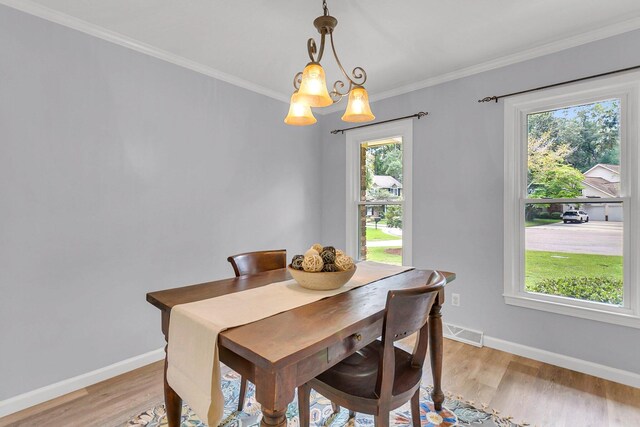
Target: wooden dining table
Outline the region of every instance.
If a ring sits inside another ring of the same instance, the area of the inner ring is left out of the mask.
[[[262,426],[286,426],[286,408],[294,398],[295,389],[381,336],[387,292],[392,289],[403,289],[425,286],[432,271],[414,269],[252,323],[226,330],[219,334],[218,343],[220,361],[255,384],[255,397],[262,407]],[[175,305],[199,301],[292,279],[286,268],[261,273],[147,293],[147,301],[161,310],[162,331],[168,343],[171,310]],[[433,381],[432,398],[437,411],[441,408],[444,397],[441,387],[442,359],[442,332],[441,307],[444,301],[444,291],[440,290],[429,315],[429,350]],[[169,385],[166,378],[167,364],[165,356],[164,396],[169,427],[180,426],[182,399]],[[442,272],[449,283],[456,278],[454,273]]]

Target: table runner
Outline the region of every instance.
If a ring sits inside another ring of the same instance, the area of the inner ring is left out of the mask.
[[[309,291],[299,286],[293,279],[196,302],[176,305],[171,309],[167,355],[168,361],[167,381],[172,388],[193,410],[202,420],[206,420],[209,426],[217,426],[222,418],[224,402],[220,384],[220,365],[218,351],[218,334],[226,329],[254,322],[373,282],[412,269],[412,267],[396,266],[366,261],[357,264],[357,270],[349,282],[339,289],[328,291]]]

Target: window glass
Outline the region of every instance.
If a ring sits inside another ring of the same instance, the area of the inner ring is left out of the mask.
[[[525,291],[617,305],[623,305],[623,203],[584,203],[584,211],[569,211],[572,215],[561,215],[567,205],[559,204],[527,204],[525,210],[526,219],[525,240]]]
[[[366,142],[361,144],[361,168],[363,169],[361,175],[361,201],[397,201],[402,200],[403,160],[402,139],[399,137],[375,141]]]
[[[623,305],[623,204],[621,200],[620,175],[620,100],[610,99],[584,105],[572,106],[528,115],[528,151],[527,196],[529,203],[525,203],[525,291],[615,305]],[[554,203],[532,202],[536,199],[554,199]],[[607,203],[597,202],[597,198],[608,199]]]
[[[359,259],[402,265],[402,245],[403,213],[402,205],[403,159],[402,138],[397,137],[382,140],[365,142],[360,145],[360,201],[368,203],[359,205]]]
[[[527,194],[529,198],[619,197],[620,190],[620,100],[615,99],[558,109],[528,115],[528,159]]]

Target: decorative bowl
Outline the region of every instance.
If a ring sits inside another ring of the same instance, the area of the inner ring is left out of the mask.
[[[304,288],[312,290],[332,290],[340,288],[349,281],[356,271],[356,266],[355,266],[349,270],[334,272],[309,272],[301,270],[297,270],[288,265],[288,270],[294,280]]]

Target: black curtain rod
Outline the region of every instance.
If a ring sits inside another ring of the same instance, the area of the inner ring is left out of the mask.
[[[418,112],[418,113],[411,115],[406,116],[387,120],[354,127],[343,129],[339,129],[333,130],[329,133],[334,134],[343,133],[347,131],[366,127],[385,123],[392,122],[409,118],[413,118],[415,117],[419,119],[429,114],[428,112]]]
[[[640,65],[631,67],[612,71],[580,78],[562,82],[560,83],[552,84],[535,88],[521,91],[498,96],[491,96],[478,100],[479,103],[494,101],[497,103],[499,99],[541,90],[555,87],[587,80],[610,75],[629,71],[633,70],[640,69]]]

